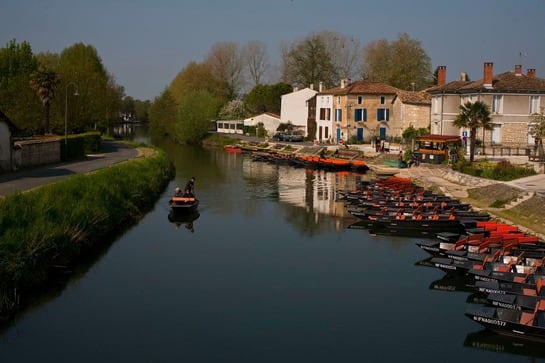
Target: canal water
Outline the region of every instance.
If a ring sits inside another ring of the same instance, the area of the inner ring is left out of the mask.
[[[207,149],[161,143],[176,165],[177,174],[154,208],[138,224],[124,233],[87,269],[69,282],[64,289],[21,315],[16,321],[0,330],[0,362],[162,362],[299,362],[393,362],[408,361],[431,362],[512,362],[545,361],[545,349],[540,345],[503,338],[488,333],[464,316],[470,294],[460,279],[446,279],[444,272],[419,264],[428,256],[415,245],[419,238],[372,235],[365,229],[348,228],[356,220],[346,215],[343,204],[335,201],[335,191],[354,188],[359,181],[372,179],[372,175],[315,171],[254,161],[247,154],[230,154],[221,149]],[[196,193],[202,202],[195,220],[173,220],[169,218],[168,199],[176,186],[183,186],[191,176],[196,176]]]

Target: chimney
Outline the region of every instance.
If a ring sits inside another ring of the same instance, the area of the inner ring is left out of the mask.
[[[314,83],[311,83],[309,87],[311,90],[314,90]]]
[[[491,62],[485,62],[484,65],[484,69],[483,86],[487,88],[492,88],[493,72],[493,63]]]
[[[515,75],[520,76],[522,75],[522,66],[520,65],[515,65]]]
[[[348,83],[348,79],[346,78],[342,78],[340,83],[340,87],[342,88],[346,88],[346,87]]]
[[[468,76],[466,72],[461,72],[460,75],[460,81],[466,81],[468,80]]]
[[[319,92],[322,92],[323,90],[323,81],[320,81],[319,84]]]
[[[437,86],[444,86],[446,83],[446,66],[440,66],[438,67],[437,78]]]
[[[298,87],[296,86],[293,87],[293,92],[297,92],[298,91]]]
[[[535,69],[527,69],[527,76],[530,78],[534,78],[536,77],[536,73]]]

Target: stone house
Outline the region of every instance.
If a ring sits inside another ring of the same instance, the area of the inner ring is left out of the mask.
[[[404,91],[397,88],[380,82],[360,81],[349,83],[348,78],[340,81],[340,86],[326,90],[320,90],[316,96],[316,122],[317,126],[316,139],[320,141],[331,141],[337,143],[343,140],[370,141],[376,138],[388,139],[401,137],[402,130],[412,125],[416,128],[429,126],[430,119],[429,114],[431,98],[426,92],[416,92]]]
[[[480,131],[476,136],[488,146],[519,147],[526,148],[535,142],[529,133],[532,119],[532,114],[541,112],[545,93],[545,79],[536,77],[536,69],[528,69],[524,75],[521,65],[516,65],[513,70],[494,75],[493,63],[485,61],[483,69],[483,78],[476,81],[470,81],[465,73],[460,74],[460,79],[446,83],[446,65],[438,68],[437,86],[425,90],[431,95],[431,132],[435,134],[469,136],[469,130],[460,130],[452,124],[460,110],[460,106],[468,101],[472,102],[481,101],[490,106],[493,130]]]

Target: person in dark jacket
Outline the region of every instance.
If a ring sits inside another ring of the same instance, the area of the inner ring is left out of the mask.
[[[190,196],[194,196],[195,192],[195,177],[191,177],[187,183],[184,190],[184,194]]]

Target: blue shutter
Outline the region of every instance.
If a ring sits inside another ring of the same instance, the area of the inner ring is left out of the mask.
[[[386,121],[389,121],[389,109],[384,110],[386,111]]]
[[[367,121],[367,109],[365,109],[367,108],[363,109],[363,121]]]

